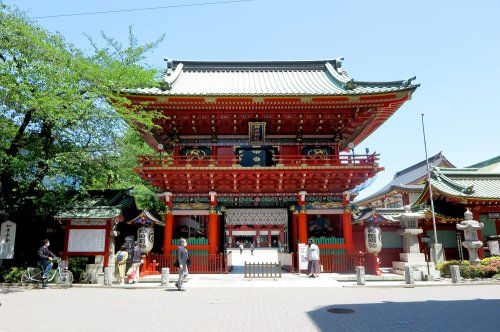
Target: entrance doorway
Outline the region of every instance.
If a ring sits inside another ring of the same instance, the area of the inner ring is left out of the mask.
[[[256,248],[276,248],[280,247],[287,251],[288,245],[288,237],[287,233],[288,217],[287,209],[269,208],[271,209],[249,209],[227,209],[225,212],[225,224],[226,248],[237,248],[239,243],[243,243],[245,248],[249,248],[252,242]]]

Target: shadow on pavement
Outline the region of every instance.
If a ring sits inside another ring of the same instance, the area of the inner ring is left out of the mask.
[[[0,294],[4,295],[7,294],[12,293],[16,293],[23,292],[30,289],[25,288],[21,287],[14,286],[10,286],[8,287],[1,287],[0,290]]]
[[[309,318],[314,322],[320,331],[401,331],[405,330],[416,331],[500,331],[500,321],[497,316],[500,312],[500,299],[472,299],[470,300],[443,301],[397,302],[388,302],[364,304],[347,304],[322,307],[308,313]]]

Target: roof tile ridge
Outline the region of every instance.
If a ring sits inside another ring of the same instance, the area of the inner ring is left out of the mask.
[[[441,173],[439,168],[436,167],[432,172],[436,177],[436,181],[442,182],[446,185],[462,193],[467,194],[467,191],[468,193],[470,187],[459,184],[455,182],[451,179],[445,175]]]

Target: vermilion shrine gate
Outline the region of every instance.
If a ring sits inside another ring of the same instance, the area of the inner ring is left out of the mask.
[[[161,111],[166,117],[157,121],[159,128],[150,133],[144,133],[144,138],[159,153],[141,157],[142,165],[137,171],[140,175],[162,191],[161,197],[166,206],[163,252],[168,255],[176,248],[179,236],[189,237],[191,253],[214,255],[238,243],[253,243],[257,246],[281,246],[288,251],[296,251],[297,243],[314,237],[324,253],[354,253],[349,204],[354,195],[349,192],[381,171],[376,154],[355,155],[348,152],[387,120],[412,94],[418,86],[412,83],[413,79],[389,82],[366,82],[350,79],[342,65],[342,58],[332,60],[310,61],[265,61],[245,62],[169,61],[167,71],[160,88],[128,90],[125,94],[133,103],[147,109]]]

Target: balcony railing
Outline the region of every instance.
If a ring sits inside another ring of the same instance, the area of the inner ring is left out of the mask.
[[[272,158],[274,166],[262,166],[262,168],[289,167],[316,166],[372,166],[379,158],[379,154],[373,154],[369,155],[276,155]],[[236,167],[246,167],[241,165],[239,156],[182,156],[178,155],[170,156],[141,156],[140,159],[143,167]]]

